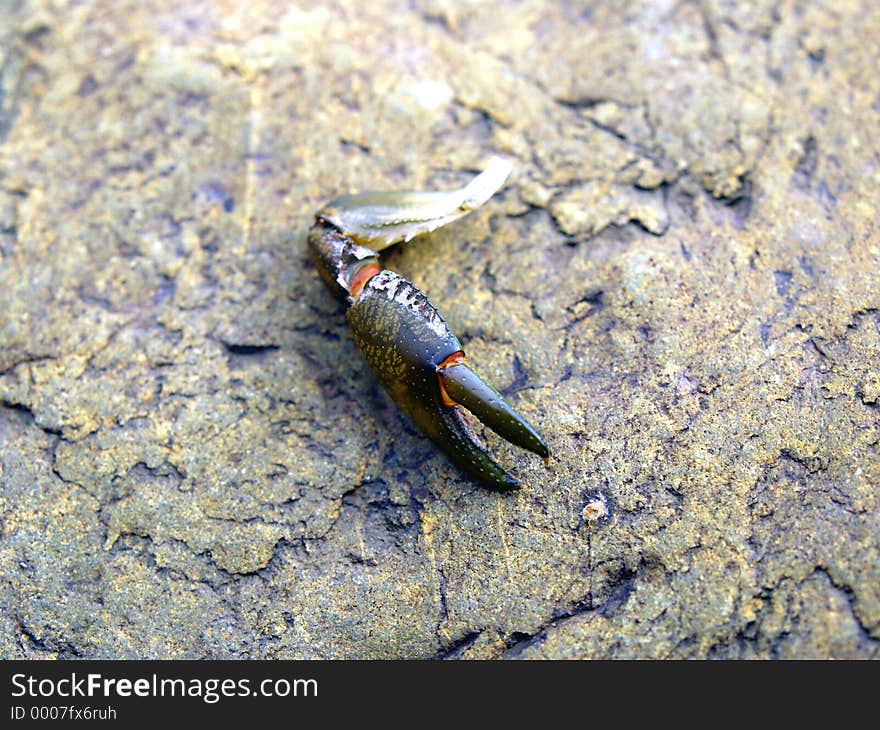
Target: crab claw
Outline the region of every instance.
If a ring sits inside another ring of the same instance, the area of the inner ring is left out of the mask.
[[[426,415],[427,419],[420,422],[413,419],[441,450],[455,463],[468,474],[497,489],[506,490],[518,488],[520,483],[495,462],[471,430],[460,409],[454,406],[434,405]]]
[[[307,240],[318,271],[332,293],[349,305],[347,315],[355,341],[373,371],[402,411],[462,469],[490,486],[505,490],[518,486],[518,482],[495,462],[469,426],[462,409],[466,409],[507,441],[547,458],[550,452],[540,435],[501,395],[465,364],[462,346],[427,297],[403,277],[381,268],[378,251],[453,222],[487,201],[504,182],[511,170],[509,161],[492,157],[485,170],[460,189],[447,192],[366,192],[338,199],[319,211]]]
[[[457,464],[469,474],[496,488],[507,489],[518,486],[518,482],[495,462],[470,428],[462,412],[462,406],[502,437],[516,445],[530,450],[546,458],[550,452],[536,430],[497,392],[464,363],[464,354],[458,340],[424,294],[398,274],[385,270],[369,278],[358,293],[347,315],[355,340],[373,371],[394,400],[419,428]]]
[[[483,423],[504,439],[515,445],[533,452],[545,459],[549,458],[549,451],[541,436],[499,393],[487,383],[464,362],[464,356],[461,352],[461,357],[457,357],[440,367],[438,371],[441,387],[441,393],[445,392],[445,400],[450,405],[461,405],[465,407]]]

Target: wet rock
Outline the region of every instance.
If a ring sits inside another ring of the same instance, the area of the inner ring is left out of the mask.
[[[638,3],[623,17],[616,5],[383,3],[341,9],[308,2],[279,16],[276,4],[91,3],[63,10],[30,0],[0,18],[0,648],[3,657],[646,657],[873,657],[880,647],[880,431],[877,408],[880,341],[880,175],[873,132],[880,122],[877,46],[880,14],[872,3]],[[517,493],[499,495],[469,481],[403,418],[372,377],[306,255],[304,234],[322,203],[355,190],[458,186],[494,152],[516,162],[510,182],[491,202],[457,224],[389,253],[385,262],[427,292],[481,370],[546,437],[554,456],[548,465],[485,434],[492,450],[524,483]]]

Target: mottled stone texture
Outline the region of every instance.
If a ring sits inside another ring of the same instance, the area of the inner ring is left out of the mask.
[[[0,657],[673,657],[873,657],[880,645],[880,12],[873,0],[802,1],[416,2],[326,3],[0,0]],[[525,483],[516,494],[496,494],[469,481],[408,423],[376,383],[352,342],[343,314],[309,264],[304,239],[314,211],[334,196],[366,189],[453,187],[467,180],[494,152],[516,161],[514,175],[498,196],[466,219],[387,255],[387,264],[428,293],[463,342],[471,360],[545,435],[554,454],[549,466],[487,434],[493,454]],[[610,515],[585,522],[586,504],[604,504]]]

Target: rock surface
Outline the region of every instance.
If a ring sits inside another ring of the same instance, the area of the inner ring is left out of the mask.
[[[880,647],[880,278],[880,10],[875,2],[729,2],[467,3],[425,0],[376,3],[88,2],[63,7],[34,0],[0,2],[0,656],[41,658],[720,657],[874,658]],[[340,194],[369,189],[454,187],[495,153],[516,161],[511,181],[489,204],[451,227],[388,254],[386,263],[429,294],[465,345],[470,359],[544,434],[554,455],[549,466],[487,434],[492,450],[525,484],[516,494],[500,495],[471,483],[408,424],[374,381],[351,340],[343,315],[308,262],[303,240],[315,209]]]

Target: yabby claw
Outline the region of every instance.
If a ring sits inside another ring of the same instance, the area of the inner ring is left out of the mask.
[[[334,201],[319,212],[308,236],[309,247],[320,275],[335,296],[349,304],[347,315],[355,340],[373,371],[400,408],[463,470],[490,486],[509,490],[519,483],[494,461],[470,429],[461,411],[464,407],[507,441],[548,459],[550,453],[542,437],[503,397],[468,366],[460,343],[427,297],[406,279],[380,266],[378,252],[396,243],[433,230],[455,220],[487,201],[503,184],[512,168],[509,162],[493,156],[485,170],[463,188],[449,192],[376,192],[347,196]]]

